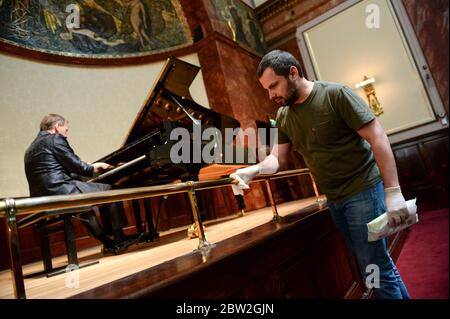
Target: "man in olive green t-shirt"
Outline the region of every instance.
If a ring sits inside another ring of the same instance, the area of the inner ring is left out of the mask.
[[[335,83],[317,81],[311,82],[304,78],[302,69],[299,63],[289,52],[274,50],[265,55],[259,65],[257,73],[261,84],[268,92],[270,99],[280,105],[277,115],[278,141],[273,147],[270,155],[260,163],[241,169],[230,175],[239,181],[238,189],[248,188],[248,182],[260,173],[271,174],[276,172],[284,163],[291,148],[301,154],[314,177],[319,188],[327,197],[330,214],[336,226],[356,256],[361,273],[366,278],[375,264],[379,269],[379,284],[367,288],[374,288],[374,296],[378,298],[394,298],[401,299],[410,298],[407,290],[387,250],[386,239],[381,239],[375,242],[368,242],[367,223],[387,211],[390,226],[400,225],[408,216],[406,203],[400,189],[394,157],[387,137],[383,129],[364,101],[348,87]]]
[[[374,116],[361,99],[347,87],[335,83],[313,82],[311,92],[304,102],[280,107],[277,114],[278,144],[284,144],[291,143],[295,150],[301,154],[312,173],[322,193],[326,194],[328,200],[343,200],[375,184],[381,180],[380,173],[376,163],[369,143],[358,134],[357,130],[366,124],[374,120]]]

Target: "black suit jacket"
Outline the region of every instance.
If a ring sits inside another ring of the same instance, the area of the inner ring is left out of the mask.
[[[42,130],[26,151],[24,159],[25,163],[25,169],[30,191],[30,196],[39,196],[83,193],[107,190],[111,188],[110,185],[98,183],[89,183],[83,182],[72,177],[77,175],[86,176],[93,176],[93,165],[84,162],[76,155],[65,137],[59,134],[52,134]]]

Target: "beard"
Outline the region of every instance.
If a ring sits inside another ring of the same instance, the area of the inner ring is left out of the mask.
[[[299,94],[294,82],[288,79],[287,94],[286,105],[291,105],[295,103],[295,101],[297,101],[299,97]]]
[[[291,105],[295,103],[298,99],[299,98],[299,94],[294,82],[288,79],[287,80],[287,85],[286,98],[282,97],[275,99],[275,102],[280,106]]]

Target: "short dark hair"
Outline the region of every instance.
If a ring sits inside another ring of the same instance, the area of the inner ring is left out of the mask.
[[[297,69],[300,77],[304,77],[303,73],[303,69],[298,61],[293,55],[288,52],[280,50],[273,50],[266,54],[262,59],[258,67],[257,74],[259,79],[268,67],[272,68],[276,74],[288,78],[290,73],[290,67],[294,65]]]
[[[44,117],[41,121],[40,126],[40,130],[42,131],[46,131],[53,128],[57,124],[62,124],[66,123],[66,120],[61,116],[57,114],[48,114],[44,116]]]

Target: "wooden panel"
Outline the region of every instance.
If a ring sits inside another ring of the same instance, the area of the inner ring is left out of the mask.
[[[429,194],[425,195],[425,192],[430,192],[432,186],[427,179],[426,168],[423,162],[418,145],[412,145],[406,147],[395,149],[394,154],[396,160],[400,182],[405,196],[409,199],[414,196],[414,195],[419,189],[423,196],[429,198]]]
[[[349,258],[349,254],[342,238],[329,224],[328,228],[333,231],[324,235],[314,248],[314,250],[319,255],[318,262],[314,267],[320,269],[319,276],[321,277],[314,280],[320,285],[318,285],[320,295],[326,298],[341,298],[346,295],[353,285],[358,282],[359,276],[357,272],[352,271],[355,267],[353,258]],[[330,220],[326,220],[326,222],[330,222]]]
[[[163,204],[164,211],[167,217],[168,221],[169,228],[173,228],[178,227],[189,224],[193,222],[191,214],[190,202],[186,193],[171,195],[169,199],[164,201]]]
[[[447,129],[443,131],[418,137],[400,144],[393,145],[393,149],[396,160],[401,186],[407,200],[417,196],[419,204],[430,202],[440,206],[448,206],[448,151],[449,143]]]
[[[4,218],[0,218],[0,270],[6,269],[9,268],[9,258],[7,254],[8,248],[7,238],[6,234],[6,219]]]
[[[318,288],[310,275],[311,271],[310,256],[305,252],[297,257],[296,260],[291,263],[285,265],[284,271],[280,271],[276,273],[276,280],[280,286],[279,289],[284,292],[284,297],[288,299],[308,299],[317,298],[319,294]],[[301,290],[297,288],[301,286]]]
[[[448,155],[448,145],[449,147],[448,135],[444,136],[439,136],[434,139],[424,141],[422,145],[422,153],[426,164],[429,169],[428,177],[433,185],[435,194],[438,201],[439,202],[448,204]]]
[[[360,277],[355,270],[355,262],[333,224],[327,210],[315,213],[317,206],[311,205],[281,224],[268,223],[216,244],[212,253],[205,259],[209,260],[205,265],[200,254],[194,254],[178,258],[157,266],[75,296],[73,298],[117,298],[121,297],[144,298],[205,298],[211,299],[220,298],[237,298],[241,299],[266,298],[339,298],[349,297],[358,298],[362,296],[363,290]]]
[[[202,203],[202,207],[199,207],[203,213],[205,218],[204,220],[213,220],[218,218],[225,217],[238,212],[238,210],[236,202],[230,186],[216,189],[211,189],[199,191],[197,193],[198,198],[200,199],[199,203]]]

